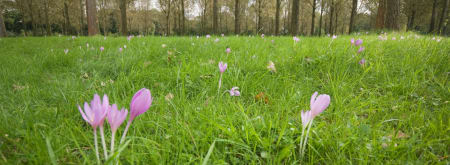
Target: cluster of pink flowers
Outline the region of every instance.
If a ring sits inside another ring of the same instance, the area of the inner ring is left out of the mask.
[[[83,119],[92,126],[94,134],[94,142],[96,153],[97,161],[100,165],[100,159],[98,151],[97,138],[97,127],[99,127],[102,141],[105,160],[109,158],[105,141],[103,125],[104,125],[104,120],[107,119],[112,133],[111,139],[110,156],[114,155],[114,144],[115,134],[117,130],[120,126],[125,120],[128,114],[128,110],[124,108],[118,111],[118,106],[115,104],[110,105],[108,97],[105,93],[102,100],[99,95],[95,94],[93,99],[90,104],[86,102],[84,103],[84,107],[78,106],[79,111]],[[150,108],[153,99],[151,95],[150,90],[143,88],[136,93],[133,97],[131,101],[130,108],[130,116],[127,124],[121,139],[119,145],[123,143],[125,139],[128,130],[132,122],[136,117],[145,112]]]

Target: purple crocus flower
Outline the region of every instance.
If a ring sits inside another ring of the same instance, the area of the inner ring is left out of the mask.
[[[208,33],[206,36],[206,38],[210,38],[211,37]]]
[[[294,36],[293,39],[295,42],[296,43],[300,41],[300,39],[298,37]]]
[[[355,43],[355,39],[353,37],[351,40],[351,45],[354,45]]]
[[[231,53],[231,48],[226,48],[226,52],[227,54]]]
[[[95,129],[99,126],[102,125],[109,109],[109,103],[107,95],[104,95],[103,100],[104,101],[101,100],[99,95],[95,93],[93,101],[92,99],[90,106],[86,101],[84,104],[84,112],[83,110],[79,105],[78,107],[80,112],[84,120],[87,122]]]
[[[310,111],[302,111],[301,113],[302,121],[303,127],[306,127],[308,123],[318,115],[324,111],[329,105],[330,101],[330,96],[325,94],[324,94],[317,96],[319,92],[315,92],[311,97],[310,102]]]
[[[366,62],[366,61],[363,57],[359,62],[359,63],[361,66],[365,66]]]
[[[334,34],[332,37],[333,40],[337,38],[336,34],[335,36]]]
[[[261,38],[264,38],[265,36],[265,34],[261,34]]]
[[[222,32],[221,37],[224,37],[224,34]]]
[[[119,52],[122,52],[123,50],[123,48],[121,46],[119,49]]]
[[[104,51],[104,47],[102,45],[100,48],[101,53],[102,52]]]
[[[145,112],[148,110],[152,103],[153,98],[152,98],[150,90],[146,89],[147,88],[143,88],[137,92],[133,97],[130,106],[130,119],[131,121],[136,117]]]
[[[227,63],[223,63],[222,61],[220,62],[219,63],[219,69],[222,74],[227,68]]]
[[[365,47],[361,46],[358,51],[357,53],[360,53],[365,50]]]
[[[362,44],[363,42],[363,40],[359,39],[355,41],[355,46],[358,46]]]
[[[113,104],[110,111],[107,115],[107,120],[110,126],[112,134],[111,139],[111,155],[115,154],[114,153],[114,144],[115,134],[119,126],[123,123],[127,116],[128,112],[129,111],[123,108],[119,111],[116,104]]]
[[[240,92],[237,90],[240,88],[236,87],[233,87],[230,91],[229,89],[230,96],[240,96]]]
[[[106,157],[107,155],[106,150],[106,146],[104,142],[103,125],[104,120],[110,108],[109,101],[107,95],[104,95],[103,100],[104,101],[101,100],[99,95],[95,94],[90,106],[86,101],[84,104],[84,112],[83,110],[79,105],[78,108],[84,120],[90,124],[93,128],[94,132],[94,140],[97,159],[97,162],[100,162],[99,158],[97,140],[97,127],[100,127],[102,140],[105,156]]]

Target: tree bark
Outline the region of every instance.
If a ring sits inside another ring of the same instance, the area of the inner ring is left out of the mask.
[[[428,33],[430,33],[434,31],[436,13],[437,0],[434,0],[433,5],[432,11],[431,20]]]
[[[182,18],[181,27],[182,29],[181,30],[182,34],[185,34],[185,13],[184,0],[181,0],[181,18],[182,16],[181,20]]]
[[[66,35],[71,34],[72,34],[71,29],[70,19],[69,14],[69,8],[67,2],[68,1],[64,1],[64,13],[65,23],[65,27]]]
[[[262,11],[261,13],[262,7],[262,0],[257,0],[258,5],[257,20],[257,29],[256,33],[259,34],[257,33],[261,32],[262,28],[262,13],[261,15]]]
[[[310,34],[311,36],[315,34],[314,33],[315,28],[314,30],[315,20],[315,16],[316,4],[316,0],[313,0],[312,11],[312,16],[311,25],[311,29]]]
[[[445,0],[444,6],[442,12],[440,20],[438,27],[438,30],[440,33],[441,34],[446,31],[442,31],[442,27],[444,26],[446,25],[444,25],[447,19],[448,18],[446,18],[448,14],[446,13],[448,12],[449,0]]]
[[[86,0],[86,9],[87,13],[88,31],[88,35],[91,36],[95,35],[99,32],[98,31],[97,17],[96,0]]]
[[[79,0],[80,12],[80,35],[84,35],[83,33],[84,21],[84,17],[83,2],[82,4],[83,0]]]
[[[171,30],[170,27],[170,19],[171,5],[171,1],[173,0],[168,0],[168,5],[166,19],[167,23],[166,28],[167,31],[166,32],[167,35],[170,35]]]
[[[127,27],[127,13],[126,9],[127,11],[127,3],[126,1],[128,0],[120,0],[120,5],[119,5],[121,16],[121,33],[123,36],[127,36],[128,32]]]
[[[322,29],[321,31],[322,27],[322,21],[324,6],[324,0],[321,0],[321,8],[319,22],[319,29],[318,36],[322,36],[321,35]]]
[[[413,9],[409,20],[408,23],[407,30],[409,30],[413,29],[414,25],[415,15],[416,15],[416,11],[417,10]]]
[[[330,13],[329,28],[328,33],[331,35],[333,35],[333,21],[334,5],[334,0],[331,0]]]
[[[349,29],[348,34],[351,34],[353,32],[353,28],[354,20],[356,15],[356,11],[358,4],[358,0],[352,0],[352,7],[350,21],[349,25]]]
[[[280,14],[281,0],[276,0],[276,7],[275,22],[275,35],[279,35],[279,30],[280,18]]]
[[[33,10],[34,12],[33,8],[34,10],[33,5],[33,0],[29,0],[28,5],[29,11],[29,15],[32,27],[32,32],[34,37],[35,36],[37,35],[37,30],[34,20],[34,15]]]
[[[390,29],[391,30],[398,30],[400,29],[399,22],[399,16],[400,10],[399,6],[400,4],[400,0],[388,0],[387,3],[386,21],[386,28]]]
[[[3,14],[3,7],[1,3],[0,5],[0,37],[7,37],[6,28],[4,23]]]
[[[376,29],[383,29],[385,26],[385,22],[386,6],[386,0],[379,0],[378,9],[376,20]]]
[[[333,32],[333,34],[337,34],[338,33],[337,28],[338,30],[338,23],[339,13],[340,15],[338,8],[337,7],[337,3],[334,5],[336,5],[335,8],[335,24]]]
[[[240,4],[239,0],[235,0],[235,9],[234,13],[235,19],[235,34],[240,34]]]
[[[217,2],[218,4],[217,0],[213,0],[213,32],[216,33],[218,32],[218,6]]]
[[[298,31],[299,13],[299,0],[293,0],[291,14],[291,27],[290,32],[291,30],[291,35],[297,35]]]

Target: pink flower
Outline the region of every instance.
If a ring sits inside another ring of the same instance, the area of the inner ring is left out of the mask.
[[[261,34],[261,38],[264,38],[265,36],[265,34]]]
[[[358,51],[358,53],[360,53],[365,50],[365,47],[361,46]]]
[[[152,103],[153,98],[152,98],[150,90],[146,89],[147,88],[143,88],[137,92],[133,97],[131,101],[130,108],[130,122],[136,117],[145,112],[148,110]]]
[[[226,52],[227,54],[231,52],[231,48],[226,48]]]
[[[227,63],[223,63],[222,61],[220,62],[219,63],[219,69],[222,74],[227,68]]]
[[[240,92],[237,90],[240,88],[236,87],[233,87],[230,91],[229,89],[230,96],[240,96]]]
[[[102,52],[104,51],[104,47],[102,47],[104,46],[100,47],[101,52]]]
[[[295,42],[295,43],[300,41],[300,39],[298,37],[294,36],[293,39]]]
[[[120,52],[124,51],[123,50],[120,46],[119,51]]]
[[[129,111],[124,108],[123,108],[119,111],[116,104],[113,104],[111,108],[111,109],[107,115],[107,120],[109,124],[112,131],[112,132],[116,132],[116,131],[121,124],[123,123],[127,116],[128,112]]]
[[[66,55],[69,51],[69,49],[65,49],[64,52]]]
[[[222,32],[221,36],[224,37],[224,34]]]
[[[103,100],[104,101],[101,100],[99,95],[95,94],[90,106],[86,101],[84,104],[84,112],[80,106],[78,106],[78,108],[84,120],[87,122],[95,129],[99,126],[103,125],[104,120],[110,108],[109,101],[107,95],[104,95]]]
[[[302,109],[301,115],[302,123],[303,127],[306,127],[308,123],[318,115],[321,113],[329,106],[330,102],[330,96],[325,94],[319,95],[317,98],[318,92],[316,92],[311,96],[310,105],[310,111],[303,111]]]
[[[271,40],[272,44],[274,43],[274,40]]]
[[[335,36],[334,34],[332,37],[333,40],[337,38],[336,34]]]
[[[359,39],[355,41],[355,46],[358,46],[362,44],[363,42],[363,40]]]
[[[76,36],[72,36],[73,41],[75,38],[76,40]]]
[[[86,47],[89,48],[89,44],[87,43],[86,42]]]
[[[354,45],[355,43],[355,41],[353,37],[351,40],[351,45]]]
[[[210,38],[211,37],[208,33],[206,36],[206,38]]]
[[[267,67],[271,72],[276,72],[275,64],[271,61],[269,61],[269,63]]]
[[[359,63],[361,66],[365,66],[366,62],[366,61],[363,57],[359,62]]]
[[[217,38],[216,37],[215,42],[219,42],[219,38]]]
[[[396,40],[396,37],[392,37],[392,40]]]

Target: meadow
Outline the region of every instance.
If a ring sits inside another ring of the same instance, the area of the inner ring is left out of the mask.
[[[0,38],[0,164],[96,164],[95,159],[92,129],[82,118],[77,107],[92,99],[94,94],[108,94],[110,102],[128,109],[133,94],[141,88],[149,89],[153,97],[153,103],[149,110],[135,119],[128,133],[128,144],[120,154],[120,164],[364,164],[449,164],[450,142],[450,87],[449,83],[450,67],[450,41],[446,38],[439,38],[408,33],[390,33],[385,36],[376,34],[329,37],[301,37],[298,43],[291,37],[254,36],[168,37],[110,37],[73,37],[67,36],[15,38]],[[329,107],[316,118],[312,126],[304,157],[299,157],[299,142],[302,129],[301,110],[310,110],[310,97],[316,91],[321,94],[328,94],[331,99]],[[218,64],[221,60],[229,65],[223,74],[222,87],[218,89],[220,74]],[[365,49],[358,54],[358,47],[350,43],[351,38],[362,39]],[[239,86],[240,96],[230,96],[228,90]],[[276,70],[267,69],[271,60]],[[107,143],[111,134],[106,126]],[[123,125],[118,129],[118,134],[123,133]]]

